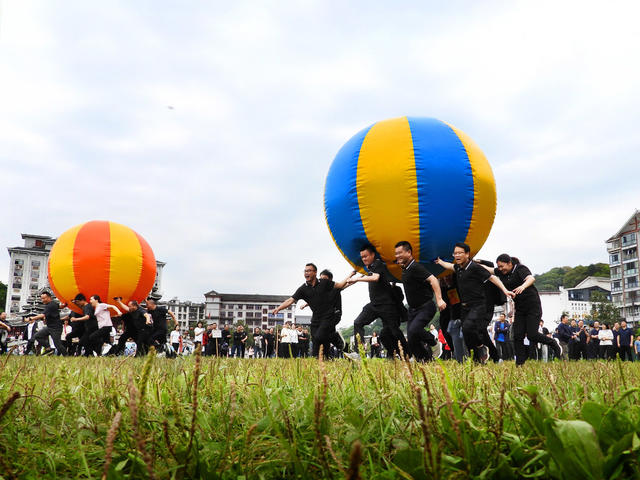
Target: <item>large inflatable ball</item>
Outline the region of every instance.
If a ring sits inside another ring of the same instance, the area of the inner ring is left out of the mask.
[[[54,243],[49,257],[48,270],[49,283],[56,297],[78,312],[78,308],[70,302],[78,293],[82,293],[88,298],[97,293],[103,302],[113,303],[113,297],[122,297],[125,303],[130,300],[143,301],[151,291],[155,282],[156,272],[156,261],[152,250],[147,242],[137,233],[124,225],[107,221],[91,221],[66,230]]]
[[[404,239],[412,244],[415,258],[437,274],[442,270],[432,263],[438,257],[450,259],[454,244],[461,241],[470,245],[473,254],[479,250],[487,239],[494,220],[496,208],[496,189],[492,170],[485,156],[475,143],[462,131],[437,119],[417,117],[402,117],[375,123],[356,134],[340,149],[331,166],[326,180],[324,200],[326,220],[333,239],[343,255],[354,268],[363,272],[359,252],[363,244],[370,242],[375,246],[395,277],[400,278],[400,268],[394,262],[394,245]]]

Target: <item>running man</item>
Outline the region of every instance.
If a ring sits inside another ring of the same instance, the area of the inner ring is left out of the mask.
[[[62,323],[60,317],[60,309],[63,308],[57,301],[53,300],[50,292],[46,291],[41,293],[41,299],[44,306],[44,312],[28,319],[36,321],[44,319],[45,323],[45,327],[37,331],[35,338],[39,345],[44,345],[49,346],[49,337],[52,338],[56,349],[60,355],[66,356],[67,352],[66,348],[61,339],[62,329]]]
[[[334,307],[335,301],[330,294],[333,289],[343,289],[347,284],[348,277],[341,282],[334,282],[331,280],[317,279],[317,267],[312,263],[305,264],[304,273],[305,283],[297,289],[293,295],[270,312],[275,315],[282,310],[287,308],[300,300],[305,300],[308,304],[312,311],[311,326],[311,334],[313,345],[313,357],[318,357],[320,345],[323,345],[324,351],[328,353],[329,341],[332,333],[335,329],[334,321],[335,315]]]
[[[489,280],[495,285],[508,297],[513,298],[514,294],[506,289],[501,280],[471,259],[470,248],[467,244],[460,242],[455,244],[453,253],[454,263],[450,263],[438,258],[435,262],[442,267],[455,272],[458,291],[462,302],[461,316],[463,336],[468,349],[472,352],[474,361],[479,362],[483,361],[482,351],[485,346],[482,339],[486,337],[480,329],[486,329],[484,322],[486,315],[486,301],[484,284]]]
[[[409,306],[407,332],[409,347],[416,361],[424,362],[432,360],[433,356],[430,347],[436,345],[437,341],[425,328],[431,321],[435,315],[436,311],[446,309],[446,304],[442,298],[439,282],[422,264],[416,262],[412,254],[412,245],[407,241],[400,241],[395,246],[395,253],[396,261],[402,268],[402,281],[407,302]],[[435,294],[436,303],[432,300]],[[425,348],[425,343],[429,346]]]
[[[354,358],[358,351],[358,339],[363,343],[365,335],[364,327],[380,317],[383,326],[379,338],[387,353],[387,358],[391,359],[395,358],[395,352],[399,354],[398,341],[402,346],[403,350],[408,353],[407,342],[400,328],[400,315],[393,294],[391,283],[393,279],[387,267],[372,244],[366,244],[361,248],[360,257],[369,275],[349,278],[348,284],[353,284],[359,282],[364,282],[368,284],[370,303],[364,306],[362,311],[354,322],[355,352]]]

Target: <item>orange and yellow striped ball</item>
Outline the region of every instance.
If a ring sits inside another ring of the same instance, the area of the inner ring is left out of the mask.
[[[92,295],[100,295],[102,302],[113,303],[113,297],[122,297],[125,303],[130,300],[143,301],[152,290],[156,276],[156,262],[154,254],[148,243],[137,233],[128,227],[114,222],[94,220],[78,225],[64,232],[57,240],[53,246],[49,257],[48,274],[49,283],[54,293],[59,300],[68,304],[71,309],[81,312],[71,301],[80,292],[88,298]]]

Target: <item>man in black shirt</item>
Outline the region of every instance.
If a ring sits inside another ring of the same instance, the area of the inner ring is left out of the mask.
[[[327,325],[328,339],[328,343],[334,346],[336,351],[336,357],[340,357],[345,349],[345,343],[341,335],[336,329],[336,327],[341,320],[342,312],[342,304],[341,293],[344,288],[346,288],[350,285],[347,285],[342,289],[334,288],[329,294],[329,300],[333,305],[334,316],[333,317],[333,328],[329,333],[329,328]],[[333,275],[329,270],[325,269],[320,274],[320,279],[332,281],[333,279]],[[307,357],[308,355],[309,331],[303,332],[306,338],[307,350]],[[326,348],[325,350],[326,354],[325,356],[330,356]]]
[[[155,347],[158,352],[163,352],[167,341],[168,332],[167,323],[167,315],[171,316],[175,324],[177,322],[174,313],[170,311],[164,306],[157,306],[155,299],[148,297],[146,303],[147,311],[150,313],[153,323],[152,331],[149,340],[151,345]]]
[[[265,358],[271,358],[274,353],[275,337],[272,328],[267,330],[263,333],[263,337],[265,344]]]
[[[335,329],[335,297],[331,294],[334,289],[343,289],[346,285],[349,277],[341,282],[335,282],[317,278],[317,267],[312,263],[307,263],[304,272],[305,283],[297,289],[295,293],[272,311],[273,316],[300,300],[305,300],[308,304],[312,311],[311,328],[311,336],[313,344],[313,356],[317,358],[321,344],[324,351],[328,355],[331,335]]]
[[[569,347],[569,343],[572,339],[573,333],[569,324],[569,320],[567,314],[562,314],[561,317],[560,323],[558,326],[558,339],[562,348],[561,358],[566,360],[568,357]]]
[[[52,338],[56,349],[60,355],[66,356],[67,352],[66,348],[61,340],[62,328],[62,323],[60,317],[60,310],[61,306],[58,302],[53,300],[51,294],[46,291],[41,294],[41,299],[44,305],[44,312],[31,318],[36,321],[44,318],[46,326],[36,332],[35,340],[40,344],[49,346],[49,336]]]
[[[380,333],[380,340],[387,352],[387,358],[394,359],[396,351],[399,355],[398,341],[408,354],[407,342],[400,328],[400,317],[392,291],[391,281],[392,277],[387,267],[372,244],[366,244],[361,248],[360,255],[365,268],[369,274],[361,277],[352,277],[348,280],[348,284],[353,284],[359,282],[366,282],[368,286],[370,302],[366,305],[354,322],[355,353],[358,353],[358,341],[364,342],[365,331],[364,327],[380,317],[383,327]]]
[[[598,333],[600,329],[600,325],[598,321],[595,321],[592,328],[588,329],[590,338],[587,347],[587,357],[590,359],[597,359],[599,352],[599,342]]]
[[[436,346],[437,339],[424,329],[432,320],[437,310],[442,310],[446,308],[446,304],[442,298],[439,282],[422,264],[416,262],[412,254],[412,245],[406,241],[400,241],[395,246],[395,253],[396,261],[402,268],[402,281],[407,302],[409,306],[407,332],[409,348],[417,361],[429,361],[433,358],[430,346]],[[436,304],[432,301],[435,292]],[[429,347],[425,349],[425,342]]]
[[[136,356],[144,356],[147,352],[153,323],[151,315],[139,305],[137,301],[131,300],[125,305],[122,301],[121,297],[114,298],[117,305],[124,313],[121,317],[124,326],[124,330],[119,339],[118,343],[109,352],[110,355],[117,355],[123,350],[127,340],[132,337],[137,344]]]
[[[93,308],[87,300],[84,294],[78,293],[72,302],[83,311],[80,315],[73,311],[70,320],[72,327],[72,332],[67,337],[68,343],[73,338],[77,337],[79,340],[76,347],[72,351],[71,355],[80,355],[82,352],[82,347],[87,345],[88,339],[91,334],[98,330],[98,325],[95,317]],[[84,354],[88,356],[89,352],[87,348]]]
[[[477,362],[483,361],[482,349],[485,346],[483,340],[487,338],[485,321],[486,313],[485,282],[490,281],[495,285],[508,297],[514,297],[513,293],[509,292],[498,278],[490,273],[482,266],[471,260],[470,248],[467,244],[460,242],[455,244],[453,253],[454,264],[437,259],[436,263],[448,270],[454,271],[462,305],[461,315],[463,336],[468,349],[473,352],[473,359]]]
[[[623,320],[621,323],[621,327],[617,339],[619,352],[621,360],[626,361],[633,361],[633,350],[632,346],[634,337],[632,328],[628,328],[626,321]]]

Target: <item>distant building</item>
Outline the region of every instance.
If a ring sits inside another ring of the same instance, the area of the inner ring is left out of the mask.
[[[547,328],[554,327],[558,324],[562,313],[567,313],[571,319],[579,320],[590,316],[593,304],[592,299],[593,292],[600,292],[609,300],[611,296],[610,287],[610,280],[606,277],[597,277],[591,276],[586,278],[575,287],[566,289],[561,287],[556,291],[539,291],[542,305],[543,315]]]
[[[48,260],[51,249],[57,238],[39,235],[23,234],[24,246],[7,248],[10,256],[8,283],[7,282],[7,296],[5,308],[9,318],[16,318],[23,307],[33,303],[33,298],[44,288],[50,288],[48,281]],[[156,261],[157,267],[156,280],[151,294],[159,299],[162,295],[162,272],[166,262]],[[91,295],[90,291],[85,293]]]
[[[620,316],[628,321],[634,323],[640,320],[640,286],[638,274],[638,237],[640,230],[640,213],[637,209],[634,213],[618,232],[606,241],[607,250],[609,254],[609,259],[611,283],[611,298],[613,302],[620,310]]]
[[[194,328],[199,320],[208,325],[215,322],[221,325],[227,324],[231,325],[241,322],[249,328],[271,328],[288,320],[306,325],[310,324],[310,316],[295,316],[295,305],[274,316],[269,312],[290,297],[283,295],[236,294],[219,293],[213,290],[204,294],[205,302],[182,301],[175,297],[165,302],[158,302],[173,312],[182,330],[188,330]]]
[[[221,324],[231,324],[240,321],[246,324],[248,328],[258,327],[263,328],[271,328],[287,320],[296,321],[295,310],[295,304],[274,316],[269,312],[291,296],[288,295],[237,294],[219,293],[213,290],[204,294],[205,298],[205,314],[208,323],[215,321]]]
[[[48,286],[48,256],[56,238],[40,235],[22,234],[24,246],[8,248],[10,257],[9,274],[7,288],[7,294],[5,310],[9,316],[14,316],[20,312],[22,305],[26,305],[29,296]]]
[[[174,314],[178,323],[183,331],[196,326],[198,321],[206,322],[205,313],[205,302],[200,303],[189,301],[180,301],[176,296],[170,300],[165,302],[159,302],[159,305],[163,305]]]

